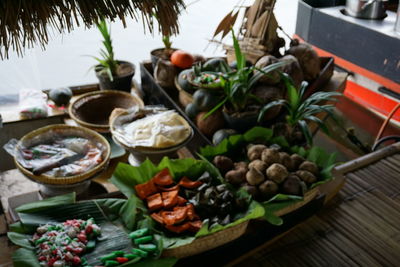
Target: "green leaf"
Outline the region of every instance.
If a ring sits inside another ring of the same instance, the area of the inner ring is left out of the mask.
[[[243,136],[245,141],[250,143],[253,142],[257,142],[266,143],[271,139],[273,135],[273,131],[272,130],[267,128],[257,126],[247,131]]]
[[[315,122],[320,127],[323,132],[329,135],[329,131],[327,127],[323,121],[317,117],[313,116],[309,116],[305,117],[305,119]]]
[[[136,263],[132,266],[139,267],[171,267],[175,265],[177,263],[178,259],[174,258],[161,258],[156,260],[148,259]],[[130,266],[128,265],[120,265],[121,267],[124,266]]]
[[[235,54],[237,65],[237,70],[239,70],[244,69],[246,64],[246,60],[244,55],[241,51],[241,49],[238,41],[235,35],[233,28],[231,28],[231,31],[233,40],[233,44],[235,52]]]
[[[263,121],[265,114],[269,109],[273,107],[285,105],[288,102],[284,99],[280,99],[278,100],[272,101],[262,107],[259,113],[257,121],[259,122]]]
[[[216,111],[225,104],[228,99],[229,98],[225,98],[209,111],[203,116],[203,119],[206,119],[208,117]]]
[[[176,181],[182,177],[185,176],[196,179],[207,170],[215,179],[222,183],[223,179],[216,167],[206,160],[198,160],[190,158],[180,159],[170,159],[165,156],[158,165],[149,167],[150,163],[144,163],[138,167],[131,166],[124,164],[119,164],[111,180],[117,187],[121,186],[123,187],[119,189],[123,192],[130,192],[135,193],[125,187],[132,188],[137,184],[145,182],[152,178],[157,172],[165,168],[169,169],[171,174]],[[204,229],[199,233],[202,235],[206,235],[231,227],[248,220],[264,216],[264,208],[258,203],[254,201],[251,202],[247,211],[242,214],[238,214],[237,220],[228,225],[215,227],[211,229]],[[196,238],[190,235],[176,237],[174,236],[169,236],[165,234],[163,237],[163,244],[164,248],[173,248],[185,245],[191,243]],[[238,197],[248,196],[248,193],[236,192]]]
[[[15,210],[18,212],[34,212],[53,207],[62,205],[63,204],[67,204],[74,203],[75,201],[76,196],[75,191],[71,193],[67,194],[50,198],[41,201],[30,203],[25,204],[20,206]]]
[[[293,83],[293,82],[289,76],[287,74],[283,73],[281,76],[287,90],[288,94],[289,103],[292,109],[295,110],[298,108],[300,100],[299,94]]]
[[[13,253],[12,258],[14,267],[40,267],[40,265],[37,259],[35,252],[32,250],[26,249],[24,248],[20,248]]]
[[[313,141],[309,128],[307,124],[304,120],[299,120],[298,123],[299,126],[306,139],[307,143],[310,145],[312,145]]]
[[[273,137],[270,142],[272,144],[277,144],[282,147],[285,148],[289,148],[289,146],[290,146],[288,142],[285,138],[286,137],[280,136],[275,136],[277,137]]]
[[[29,241],[29,240],[31,237],[31,236],[24,234],[12,232],[8,232],[7,235],[8,239],[16,245],[26,249],[34,250],[35,249]]]
[[[258,71],[250,78],[249,83],[249,87],[252,88],[259,80],[261,78],[264,76],[266,76],[270,75],[270,72],[277,71],[281,72],[279,70],[279,69],[289,63],[285,61],[281,61],[283,62],[277,62],[264,67],[262,69],[255,67],[254,66],[251,70],[253,71],[253,69]]]

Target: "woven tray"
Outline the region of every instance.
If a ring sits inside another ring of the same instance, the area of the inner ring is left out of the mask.
[[[223,230],[214,233],[194,240],[192,243],[182,246],[175,248],[169,249],[165,249],[162,254],[163,257],[170,257],[183,258],[195,255],[201,253],[205,251],[210,250],[223,245],[232,241],[238,238],[244,234],[247,228],[249,220],[245,222]]]
[[[37,183],[55,185],[69,185],[83,182],[94,177],[97,174],[104,170],[108,165],[111,153],[111,149],[109,143],[103,136],[92,130],[78,126],[72,126],[61,124],[56,124],[54,125],[46,126],[35,130],[27,134],[20,139],[19,143],[25,145],[30,145],[35,144],[34,140],[40,139],[40,136],[47,134],[56,133],[67,136],[77,136],[86,138],[96,143],[98,147],[102,149],[102,153],[103,161],[96,166],[80,174],[66,177],[57,177],[44,174],[38,175],[34,175],[31,171],[26,169],[14,158],[15,165],[26,177]]]

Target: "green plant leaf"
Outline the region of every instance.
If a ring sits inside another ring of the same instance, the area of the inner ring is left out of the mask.
[[[235,35],[233,28],[231,28],[231,30],[233,41],[233,46],[235,51],[235,55],[237,64],[237,69],[238,71],[245,68],[246,64],[246,60],[244,55],[241,50],[239,43]]]
[[[13,243],[16,245],[26,249],[34,250],[35,249],[29,241],[29,240],[31,237],[30,235],[12,232],[8,232],[7,235],[8,239]]]
[[[63,204],[68,204],[75,203],[75,200],[76,196],[75,192],[59,196],[48,198],[44,200],[25,204],[20,206],[15,210],[18,212],[35,212],[53,207],[59,206]]]
[[[300,100],[299,94],[295,86],[294,85],[292,80],[287,74],[283,73],[281,76],[282,80],[283,80],[288,93],[288,97],[289,101],[288,101],[290,105],[292,110],[296,110],[298,108]]]
[[[215,112],[219,109],[225,104],[228,99],[229,98],[225,98],[209,111],[203,116],[203,119],[205,119]]]
[[[151,162],[135,167],[125,164],[119,164],[111,181],[123,192],[133,192],[129,189],[134,187],[136,185],[150,180],[156,173],[165,168],[169,169],[171,174],[176,181],[182,177],[185,176],[196,179],[202,174],[207,171],[216,179],[220,182],[224,180],[215,166],[205,160],[198,160],[190,158],[172,160],[166,157],[165,156],[157,166],[148,167],[153,164]],[[204,229],[199,233],[202,235],[206,235],[234,226],[247,220],[260,217],[264,215],[264,208],[258,203],[253,201],[246,212],[242,214],[232,223],[224,226],[220,226],[210,229]],[[196,237],[187,235],[176,237],[163,234],[163,246],[167,249],[182,246],[191,243]],[[236,192],[242,197],[243,192]]]
[[[265,114],[270,108],[278,106],[285,106],[286,103],[287,105],[287,101],[284,99],[280,99],[278,100],[272,101],[262,107],[260,110],[257,121],[259,122],[263,121]]]
[[[267,128],[257,126],[249,130],[245,133],[243,135],[244,140],[249,143],[253,142],[257,142],[266,143],[271,139],[273,135],[273,131],[272,130]]]
[[[304,120],[299,120],[298,123],[299,126],[306,139],[307,143],[310,145],[312,145],[313,141],[312,136],[310,132],[309,128],[307,124]]]
[[[13,253],[12,258],[14,267],[40,267],[40,265],[36,257],[36,255],[34,251],[29,249],[21,248],[20,248]]]
[[[256,70],[258,71],[250,78],[249,83],[249,87],[252,88],[259,80],[261,78],[264,76],[266,76],[270,75],[270,72],[277,71],[282,67],[286,65],[288,63],[284,61],[282,62],[277,62],[264,67],[260,69],[260,68],[255,67],[251,68],[251,71]]]
[[[323,132],[329,135],[329,130],[325,124],[322,120],[314,116],[308,116],[306,117],[305,118],[305,119],[315,122],[320,127]]]

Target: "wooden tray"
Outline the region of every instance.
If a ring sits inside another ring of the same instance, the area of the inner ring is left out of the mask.
[[[157,84],[153,76],[153,71],[151,62],[142,62],[140,65],[142,89],[145,95],[144,96],[145,103],[158,105],[162,104],[169,108],[176,109],[184,118],[188,120],[195,131],[195,139],[198,143],[191,146],[190,148],[195,148],[191,151],[197,151],[200,146],[211,144],[211,140],[201,133],[194,122],[188,117],[184,111],[184,106],[189,103],[191,94],[181,92],[174,88],[164,88]],[[330,57],[321,57],[321,70],[319,76],[309,87],[306,92],[306,97],[319,90],[329,81],[333,74],[334,68],[334,59]]]

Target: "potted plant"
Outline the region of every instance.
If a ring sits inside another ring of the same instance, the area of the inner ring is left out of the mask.
[[[333,105],[321,105],[320,102],[333,101],[338,101],[335,97],[343,95],[338,92],[318,92],[314,93],[307,98],[303,98],[309,83],[303,81],[299,90],[297,90],[291,78],[286,74],[282,72],[281,77],[287,89],[288,96],[287,99],[281,99],[270,102],[261,109],[258,117],[258,121],[262,120],[265,113],[273,107],[280,106],[284,108],[287,114],[285,118],[285,122],[274,125],[274,135],[279,136],[283,136],[291,143],[306,143],[312,146],[312,136],[307,122],[315,122],[327,134],[328,130],[324,122],[315,115],[322,113],[327,113],[328,115],[332,115]]]
[[[218,83],[222,88],[222,94],[221,101],[205,115],[205,119],[221,107],[226,122],[230,128],[240,131],[246,130],[256,125],[259,112],[264,103],[263,99],[255,95],[252,91],[264,75],[269,75],[269,73],[280,68],[286,64],[286,62],[278,62],[267,66],[261,69],[254,66],[246,66],[246,60],[245,56],[241,51],[239,44],[234,34],[233,30],[231,30],[233,38],[236,60],[236,69],[231,69],[228,65],[224,66],[227,71],[223,74],[219,73],[215,73],[219,78]]]
[[[109,29],[104,19],[98,22],[97,26],[103,38],[103,42],[104,48],[100,49],[100,57],[94,57],[94,59],[98,61],[99,64],[94,67],[96,75],[99,80],[100,88],[102,90],[119,90],[129,92],[131,91],[132,79],[135,72],[135,67],[132,63],[125,61],[115,60],[113,47]]]
[[[151,60],[153,68],[154,69],[159,59],[167,60],[169,61],[171,56],[173,52],[177,50],[176,48],[172,48],[172,43],[169,35],[164,35],[162,38],[163,44],[164,42],[164,47],[155,49],[150,52],[151,56]]]

